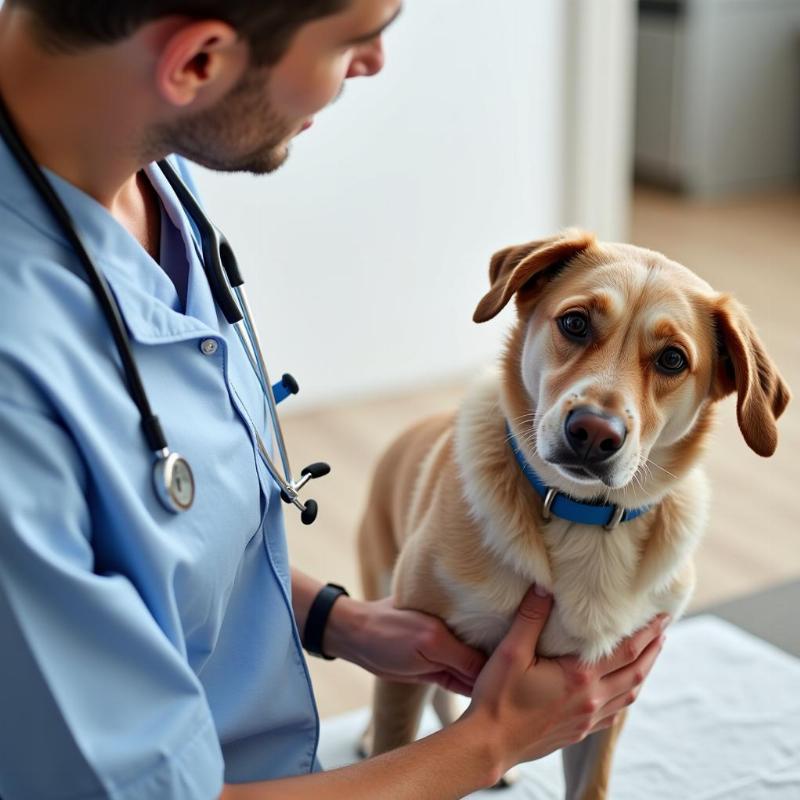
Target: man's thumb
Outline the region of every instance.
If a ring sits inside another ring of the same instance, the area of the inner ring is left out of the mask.
[[[542,587],[533,586],[525,594],[518,609],[516,616],[506,637],[510,644],[517,648],[523,649],[533,657],[538,640],[549,616],[552,606],[553,598]]]

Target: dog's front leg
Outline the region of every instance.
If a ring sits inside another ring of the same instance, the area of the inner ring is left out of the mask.
[[[415,739],[424,703],[432,687],[426,684],[402,683],[376,679],[375,684],[373,706],[373,715],[371,723],[372,735],[371,745],[368,749],[370,755],[376,755],[410,743]]]
[[[562,750],[562,761],[566,787],[564,800],[607,800],[613,754],[619,734],[624,724],[626,712],[622,711],[617,717],[616,721],[611,727],[592,734],[582,741]]]

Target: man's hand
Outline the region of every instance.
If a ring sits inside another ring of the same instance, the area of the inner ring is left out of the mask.
[[[395,608],[391,597],[379,601],[363,602],[342,596],[335,604],[328,621],[323,642],[324,652],[350,661],[387,680],[403,682],[432,682],[457,693],[470,695],[476,679],[487,659],[483,653],[460,642],[438,618],[420,612]]]
[[[551,609],[553,598],[538,595],[531,589],[524,598],[509,632],[492,655],[475,686],[471,706],[458,724],[476,725],[492,748],[499,776],[514,764],[535,759],[581,740],[590,733],[610,726],[619,712],[634,701],[662,646],[662,632],[669,620],[665,614],[657,617],[639,631],[621,642],[610,656],[590,666],[572,656],[552,659],[535,657],[536,646]]]

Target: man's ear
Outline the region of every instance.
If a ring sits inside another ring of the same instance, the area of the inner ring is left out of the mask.
[[[749,447],[761,456],[771,456],[777,445],[777,428],[776,423],[791,398],[790,391],[767,354],[744,308],[733,298],[723,294],[718,301],[714,313],[719,349],[719,359],[712,385],[712,399],[718,399],[737,391],[737,416],[739,427]]]
[[[217,102],[238,82],[247,66],[249,55],[248,47],[231,25],[218,20],[186,20],[167,18],[161,22],[151,23],[140,36],[148,36],[158,43],[160,50],[156,68],[156,87],[162,99],[176,108],[186,107],[202,98],[203,108]]]
[[[528,296],[539,289],[545,276],[549,275],[574,255],[591,246],[595,240],[592,234],[575,229],[569,229],[557,235],[547,239],[505,248],[494,254],[490,263],[489,275],[491,288],[478,304],[472,319],[480,323],[493,318],[505,307],[513,295],[523,292]]]

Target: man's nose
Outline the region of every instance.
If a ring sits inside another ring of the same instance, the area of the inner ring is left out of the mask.
[[[362,77],[368,77],[377,74],[383,67],[385,59],[382,38],[378,38],[375,42],[365,45],[354,57],[346,76],[347,78]]]
[[[618,417],[604,413],[590,407],[580,407],[571,411],[565,421],[565,436],[572,450],[586,463],[599,463],[609,458],[621,448],[626,438],[627,431],[623,420]]]

